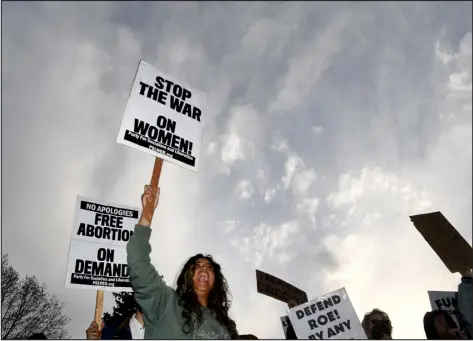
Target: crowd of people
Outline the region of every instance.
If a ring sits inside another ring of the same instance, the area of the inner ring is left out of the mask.
[[[142,197],[143,213],[127,246],[127,257],[130,279],[134,291],[135,307],[131,316],[126,316],[122,322],[99,326],[94,321],[86,331],[87,339],[259,339],[253,335],[239,335],[235,322],[229,316],[230,303],[228,285],[219,265],[212,257],[199,254],[188,259],[178,276],[176,289],[167,286],[152,264],[150,259],[151,247],[149,240],[151,235],[151,221],[159,200],[159,189],[156,190],[146,185]],[[473,320],[473,290],[471,269],[463,271],[461,282],[458,289],[458,303],[454,313],[460,325],[444,310],[436,310],[426,313],[424,317],[424,328],[427,339],[471,339]],[[363,316],[362,325],[368,339],[392,339],[393,327],[388,314],[378,309],[374,309]],[[286,339],[291,340],[297,339],[294,329],[289,323],[286,333]],[[293,308],[297,304],[290,302],[288,308]]]

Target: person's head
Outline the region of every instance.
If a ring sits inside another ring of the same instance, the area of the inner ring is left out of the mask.
[[[379,339],[385,334],[392,337],[392,332],[393,328],[389,317],[386,313],[378,309],[373,309],[373,310],[365,314],[362,323],[363,328],[369,340],[370,339]]]
[[[433,310],[435,311],[427,312],[424,316],[424,321],[423,319],[424,326],[424,330],[426,334],[427,339],[444,339],[449,338],[448,332],[447,334],[446,331],[451,328],[459,328],[451,316],[446,311],[440,310]]]
[[[179,297],[179,304],[184,308],[183,315],[185,322],[183,329],[188,334],[191,330],[191,315],[195,314],[197,318],[197,323],[202,323],[202,306],[206,306],[217,320],[228,328],[231,338],[238,338],[235,322],[228,316],[231,300],[227,282],[221,271],[221,266],[213,260],[210,255],[205,256],[201,254],[197,254],[189,259],[183,267],[178,277],[176,291]]]

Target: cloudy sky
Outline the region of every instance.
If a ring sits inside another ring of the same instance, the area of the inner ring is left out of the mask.
[[[232,315],[241,334],[252,333],[261,338],[284,338],[279,317],[285,314],[285,304],[256,293],[255,268],[281,277],[308,292],[309,299],[345,286],[359,317],[376,306],[392,316],[395,338],[424,338],[422,317],[430,308],[426,290],[455,290],[460,276],[449,272],[410,222],[409,215],[441,211],[471,244],[472,238],[472,2],[398,3],[224,2],[81,2],[2,2],[2,253],[9,253],[10,263],[22,274],[36,275],[66,304],[66,312],[72,319],[68,327],[73,338],[85,338],[85,331],[93,318],[95,291],[64,289],[64,280],[76,194],[138,207],[143,186],[150,179],[153,157],[115,142],[137,65],[141,59],[209,94],[199,174],[165,163],[161,180],[161,202],[152,228],[152,261],[171,285],[185,259],[198,252],[211,253],[222,265],[233,295]],[[105,310],[113,307],[111,295],[106,295]]]

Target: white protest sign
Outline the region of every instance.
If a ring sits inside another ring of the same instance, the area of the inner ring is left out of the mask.
[[[428,291],[429,298],[432,310],[443,310],[448,312],[454,320],[457,325],[459,325],[458,319],[454,313],[454,311],[457,306],[457,292],[451,291]]]
[[[155,68],[141,59],[133,84],[117,139],[117,142],[137,149],[190,170],[198,171],[204,122],[203,120],[207,98],[206,94],[190,86]]]
[[[366,335],[347,294],[345,288],[340,289],[317,298],[308,302],[288,310],[289,317],[298,339],[367,339]]]
[[[140,209],[127,206],[114,204],[78,196],[72,230],[65,284],[67,288],[74,288],[115,291],[132,291],[128,273],[126,251],[126,244],[132,235],[140,213]]]
[[[290,321],[289,322],[289,318],[286,314],[285,316],[280,317],[284,333],[285,337],[287,337],[287,331]]]

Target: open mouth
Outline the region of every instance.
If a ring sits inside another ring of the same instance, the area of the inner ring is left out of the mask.
[[[198,278],[199,282],[204,283],[208,283],[209,279],[209,277],[207,273],[203,272],[199,274]]]

